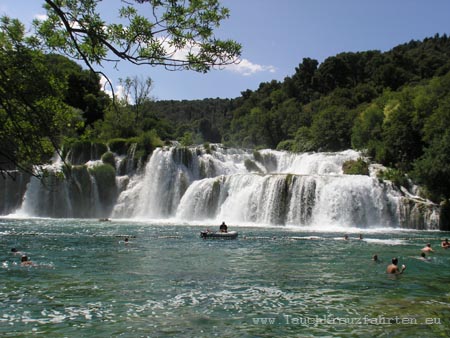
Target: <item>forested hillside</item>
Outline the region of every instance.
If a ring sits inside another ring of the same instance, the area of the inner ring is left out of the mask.
[[[138,79],[127,79],[128,91],[137,93],[132,99],[111,101],[101,89],[100,78],[64,57],[40,52],[29,47],[23,28],[16,22],[4,19],[1,40],[3,48],[0,58],[1,66],[0,117],[3,127],[0,134],[0,172],[5,173],[13,163],[30,172],[30,163],[43,163],[51,158],[53,146],[66,149],[82,149],[86,143],[108,143],[112,151],[123,152],[130,144],[137,143],[136,156],[144,161],[155,147],[171,140],[178,140],[183,145],[220,142],[227,146],[251,148],[271,148],[296,152],[319,151],[335,151],[351,148],[365,151],[370,158],[391,168],[385,175],[398,184],[408,184],[405,174],[426,188],[421,194],[437,202],[450,199],[450,39],[445,35],[406,43],[386,52],[372,51],[339,54],[328,58],[321,63],[306,57],[293,71],[293,75],[281,81],[262,82],[256,90],[247,90],[235,99],[210,99],[187,101],[155,101],[151,99],[149,82]],[[23,91],[27,92],[26,100],[17,100]]]
[[[450,38],[437,35],[422,41],[414,41],[398,46],[387,52],[371,51],[352,53],[342,53],[328,58],[321,64],[316,60],[305,58],[292,75],[281,82],[275,81],[260,84],[256,91],[247,90],[234,100],[172,101],[153,102],[151,106],[156,115],[168,118],[194,135],[191,139],[198,142],[219,140],[229,145],[250,148],[277,148],[296,152],[313,151],[335,151],[350,148],[365,150],[371,158],[392,168],[390,176],[401,183],[406,173],[428,188],[427,196],[437,201],[450,196]],[[210,124],[215,132],[211,134],[207,133]]]

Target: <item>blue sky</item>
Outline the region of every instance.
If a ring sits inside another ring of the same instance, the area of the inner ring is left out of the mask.
[[[386,51],[399,44],[432,36],[437,33],[450,35],[450,1],[446,0],[275,0],[222,0],[221,3],[231,11],[230,18],[222,23],[216,34],[219,38],[230,38],[239,42],[243,45],[242,61],[240,65],[220,70],[214,70],[207,74],[201,74],[190,71],[171,72],[161,68],[142,66],[134,66],[121,62],[117,70],[110,65],[105,65],[103,71],[118,85],[118,78],[133,76],[151,77],[154,82],[152,94],[155,99],[173,99],[234,98],[247,89],[256,90],[261,82],[267,82],[274,79],[281,81],[287,76],[291,76],[304,57],[311,57],[321,62],[326,58],[341,52],[354,51],[377,50]],[[35,0],[1,0],[0,5],[0,14],[18,18],[27,25],[36,15],[44,14],[42,7],[43,1]],[[108,10],[107,15],[113,17],[116,13]],[[117,2],[117,0],[105,0],[104,3]]]

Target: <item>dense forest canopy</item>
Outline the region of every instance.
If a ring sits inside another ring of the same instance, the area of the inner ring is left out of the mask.
[[[173,127],[170,132],[172,137],[198,143],[220,141],[229,146],[252,148],[270,148],[297,152],[314,151],[334,151],[352,148],[364,151],[370,158],[391,168],[389,175],[394,181],[406,183],[406,175],[423,185],[427,189],[422,193],[435,201],[450,198],[450,154],[448,141],[450,137],[450,39],[445,35],[437,35],[420,41],[412,41],[398,46],[387,52],[371,51],[352,53],[342,53],[328,58],[321,63],[311,58],[304,58],[293,74],[282,81],[262,82],[257,90],[245,90],[240,97],[233,99],[211,99],[188,101],[159,101],[149,102],[149,112],[158,118],[170,120]]]
[[[109,23],[98,10],[99,1],[83,0],[43,0],[43,6],[46,11],[46,18],[42,20],[37,19],[33,22],[34,34],[25,33],[25,26],[17,20],[2,16],[0,24],[0,121],[3,127],[0,133],[0,175],[11,175],[10,169],[15,167],[36,175],[32,167],[48,160],[52,153],[58,152],[64,138],[76,131],[80,137],[89,139],[94,122],[108,119],[109,99],[101,92],[98,74],[104,74],[96,68],[106,62],[118,62],[122,60],[139,65],[160,66],[173,70],[192,70],[205,73],[213,67],[236,63],[242,49],[238,42],[216,38],[214,30],[230,15],[228,9],[222,6],[218,0],[198,0],[186,2],[179,0],[139,0],[121,1],[117,8],[117,20]],[[122,133],[132,134],[127,128],[137,128],[141,116],[135,116],[132,126],[125,112],[131,109],[136,115],[136,109],[128,107],[126,103],[114,108],[126,125]],[[47,55],[50,53],[61,54],[83,62],[91,72],[83,72],[74,64],[57,55]],[[111,135],[115,133],[108,130],[101,135]]]

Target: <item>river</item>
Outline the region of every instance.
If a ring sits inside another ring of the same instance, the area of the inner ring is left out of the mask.
[[[115,220],[100,223],[97,219],[0,218],[0,257],[2,264],[0,271],[0,336],[11,337],[255,337],[343,336],[424,337],[449,336],[450,330],[450,251],[440,248],[440,240],[450,236],[449,232],[407,230],[394,228],[340,229],[323,226],[319,229],[283,226],[235,226],[229,223],[229,230],[238,230],[238,240],[204,240],[199,237],[200,231],[213,226],[192,223]],[[402,275],[390,276],[384,273],[393,256],[408,267]],[[20,266],[20,255],[10,252],[13,247],[27,255],[36,266]],[[427,261],[419,260],[420,250],[429,241],[434,249]],[[372,262],[372,254],[378,254],[381,263]],[[343,240],[344,234],[349,234],[349,240]]]

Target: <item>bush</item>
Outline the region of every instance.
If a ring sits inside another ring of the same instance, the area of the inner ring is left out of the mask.
[[[402,186],[407,188],[409,187],[409,183],[408,179],[403,171],[396,169],[386,169],[388,170],[380,171],[378,173],[378,178],[382,180],[388,180],[392,182],[395,186],[400,187]]]
[[[95,177],[96,182],[100,199],[105,206],[111,206],[116,197],[117,190],[116,183],[116,174],[115,170],[111,165],[107,164],[101,164],[93,167],[89,169],[90,174]]]
[[[183,136],[180,141],[181,145],[186,147],[194,144],[194,137],[192,133],[190,132],[185,132]]]
[[[279,142],[276,148],[276,150],[282,150],[289,151],[293,151],[294,148],[295,150],[295,140],[289,139],[291,140],[286,140]]]
[[[344,174],[349,175],[369,175],[369,164],[361,158],[357,159],[359,160],[351,160],[344,162],[343,166],[343,170]]]
[[[211,154],[211,147],[209,142],[205,142],[203,145],[206,154]]]
[[[158,147],[162,147],[164,144],[162,140],[159,137],[155,130],[151,130],[141,134],[137,139],[129,139],[129,144],[133,143],[137,143],[137,147],[136,156],[142,160],[147,160],[148,156],[152,154],[153,150]]]
[[[115,153],[119,155],[126,155],[128,148],[129,143],[128,143],[127,139],[121,138],[116,138],[108,141],[108,145],[110,150]]]
[[[116,165],[114,155],[110,150],[102,155],[101,159],[104,164],[110,164],[114,169]]]

